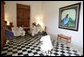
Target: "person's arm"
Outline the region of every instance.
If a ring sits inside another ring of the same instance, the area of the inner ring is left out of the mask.
[[[5,30],[10,31],[6,26],[5,29]]]
[[[8,28],[5,28],[5,30],[10,31]]]

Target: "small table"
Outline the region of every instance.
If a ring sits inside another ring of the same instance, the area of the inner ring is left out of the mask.
[[[69,39],[71,44],[71,37],[66,36],[62,34],[58,34],[57,36],[57,40],[62,38],[67,40],[68,41],[66,42],[67,44]]]

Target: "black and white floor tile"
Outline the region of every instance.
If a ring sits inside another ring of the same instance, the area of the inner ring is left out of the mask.
[[[7,44],[5,44],[5,45],[2,52],[1,53],[2,56],[81,56],[83,55],[76,50],[66,46],[66,45],[62,43],[58,43],[56,44],[56,48],[55,48],[51,51],[50,55],[46,55],[46,53],[42,52],[40,49],[40,40],[39,42],[40,38],[36,37],[32,37],[28,35],[24,37],[18,37],[12,40]]]

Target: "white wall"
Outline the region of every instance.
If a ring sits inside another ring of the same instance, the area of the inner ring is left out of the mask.
[[[31,9],[30,17],[31,15],[30,20],[30,27],[31,25],[31,24],[35,18],[42,15],[41,12],[42,12],[41,8],[42,2],[40,1],[36,2],[38,1],[5,1],[5,15],[8,19],[8,21],[13,22],[14,26],[17,26],[17,19],[16,21],[17,17],[17,12],[16,8],[17,10],[16,3],[27,5],[30,5]]]
[[[47,26],[49,34],[57,36],[55,35],[60,34],[61,34],[61,33],[65,35],[71,36],[72,38],[72,44],[73,44],[82,48],[83,48],[83,2],[81,1],[81,7],[80,16],[79,23],[79,27],[78,31],[74,31],[63,29],[58,28],[59,14],[59,8],[69,5],[74,4],[80,2],[80,1],[44,1],[43,4],[42,8],[43,6],[43,12],[45,24]],[[55,37],[54,37],[55,39],[57,38]]]

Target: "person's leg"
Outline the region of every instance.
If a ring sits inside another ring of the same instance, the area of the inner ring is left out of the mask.
[[[32,35],[34,38],[34,31],[32,31]]]
[[[9,41],[9,39],[6,35],[6,45]]]
[[[40,37],[41,33],[39,31],[38,33],[38,37]]]
[[[43,31],[42,34],[43,36],[47,35],[47,33]]]
[[[7,39],[6,42],[7,43],[12,39],[13,35],[13,33],[9,31],[5,30],[6,36],[7,36],[6,39]]]
[[[9,40],[6,40],[6,44],[10,43],[9,42]]]
[[[14,37],[14,36],[13,32],[8,31],[10,32],[8,32],[8,37],[9,41],[13,39]]]
[[[41,31],[40,33],[40,37],[42,37],[43,36]]]
[[[7,37],[6,44],[10,42],[13,38],[11,37]]]

